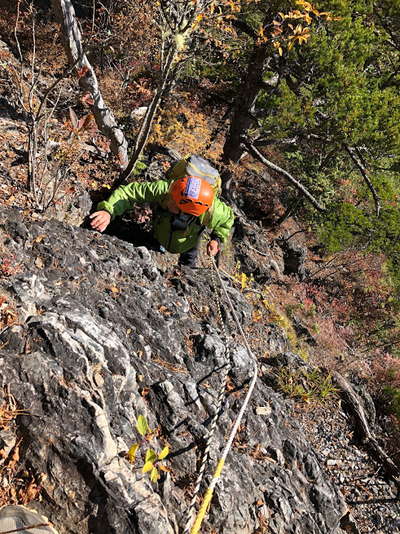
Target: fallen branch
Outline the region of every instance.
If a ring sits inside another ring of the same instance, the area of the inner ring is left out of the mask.
[[[287,237],[283,237],[282,240],[286,242],[290,240],[291,238],[300,233],[304,233],[308,231],[306,229],[302,229],[294,232]]]
[[[335,269],[326,276],[330,276],[335,273],[338,272],[339,268],[346,268],[355,264],[359,263],[362,259],[357,259],[352,261],[346,262],[339,261],[337,264],[333,262],[340,257],[339,253],[332,258],[326,262],[319,268],[309,274],[308,279],[311,279],[321,272],[327,269]]]
[[[361,161],[355,154],[352,148],[345,144],[343,144],[344,149],[346,150],[353,162],[357,167],[361,174],[364,180],[372,194],[374,200],[376,213],[377,217],[379,217],[381,209],[381,200],[368,176],[368,172],[367,170]]]
[[[348,505],[354,506],[370,504],[387,504],[399,502],[400,498],[398,497],[395,497],[391,498],[377,498],[367,499],[355,501],[346,501]]]
[[[340,390],[345,401],[356,420],[357,427],[362,443],[375,457],[383,466],[386,472],[395,483],[399,491],[400,489],[400,469],[392,460],[379,444],[376,438],[370,429],[362,402],[359,396],[354,390],[350,383],[341,375],[334,371],[331,374],[333,380]]]
[[[284,175],[289,181],[293,185],[305,196],[318,211],[323,212],[326,210],[297,179],[295,179],[290,173],[266,159],[264,155],[257,150],[254,145],[249,142],[244,140],[243,143],[251,154],[262,163],[268,167]]]

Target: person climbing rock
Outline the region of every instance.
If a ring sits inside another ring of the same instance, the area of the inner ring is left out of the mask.
[[[97,206],[97,211],[90,215],[92,228],[101,232],[105,230],[113,218],[122,214],[137,203],[150,203],[156,206],[153,221],[153,235],[158,244],[167,251],[179,254],[179,264],[195,267],[202,232],[207,228],[211,231],[210,238],[207,245],[207,255],[214,256],[219,252],[221,243],[226,241],[234,221],[232,209],[218,198],[218,179],[210,172],[205,172],[210,169],[217,173],[206,160],[197,156],[193,156],[186,160],[182,160],[173,167],[166,180],[139,183],[134,182],[116,189],[107,200],[100,202]]]

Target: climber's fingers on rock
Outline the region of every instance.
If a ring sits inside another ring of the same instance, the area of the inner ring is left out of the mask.
[[[210,240],[208,244],[207,245],[207,254],[210,256],[214,256],[218,253],[219,249],[219,245],[217,241],[215,240]]]
[[[105,230],[109,223],[111,219],[111,217],[109,213],[103,210],[104,211],[99,211],[94,213],[90,215],[91,223],[92,228],[101,232]]]

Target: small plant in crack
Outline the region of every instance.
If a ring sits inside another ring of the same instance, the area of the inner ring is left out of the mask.
[[[143,415],[139,415],[137,418],[135,427],[142,438],[139,442],[133,444],[128,451],[128,460],[133,465],[136,461],[137,456],[139,449],[144,455],[144,463],[142,467],[142,473],[149,473],[150,479],[153,482],[157,482],[160,476],[160,471],[167,472],[171,470],[161,462],[169,455],[170,450],[168,446],[165,446],[160,452],[156,452],[153,448],[145,448],[156,436],[159,432],[156,430],[151,430],[146,419]]]

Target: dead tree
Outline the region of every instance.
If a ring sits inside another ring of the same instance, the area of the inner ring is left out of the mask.
[[[69,170],[67,165],[53,156],[60,149],[61,143],[54,140],[54,132],[52,126],[52,121],[60,99],[60,91],[56,91],[59,83],[70,74],[75,65],[74,64],[44,90],[39,84],[41,71],[37,61],[36,32],[36,11],[31,3],[28,13],[31,17],[32,29],[32,52],[29,66],[25,66],[18,35],[20,16],[20,2],[17,2],[16,19],[14,30],[14,34],[19,57],[19,65],[16,60],[9,62],[3,66],[2,73],[9,85],[16,88],[16,98],[21,112],[25,114],[27,130],[28,162],[28,178],[27,185],[34,207],[41,212],[45,211],[60,198],[59,191],[69,175]]]

